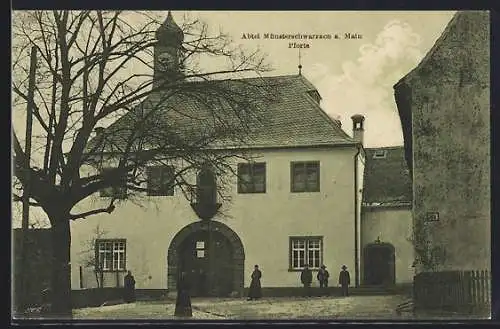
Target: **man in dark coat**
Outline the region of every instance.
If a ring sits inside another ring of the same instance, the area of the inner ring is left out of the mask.
[[[303,284],[306,296],[310,296],[311,295],[310,286],[311,288],[312,278],[312,273],[307,264],[304,267],[304,268],[301,273],[301,283]]]
[[[189,290],[190,290],[190,286],[188,278],[186,273],[184,271],[180,273],[177,284],[177,296],[174,316],[183,317],[192,317],[192,311],[190,295]]]
[[[318,272],[317,277],[317,278],[319,282],[320,288],[324,288],[328,287],[329,272],[326,270],[326,266],[324,265],[323,264]]]
[[[326,290],[326,289],[328,286],[329,273],[326,269],[326,265],[322,265],[317,275],[317,279],[319,282],[320,288]],[[326,293],[326,291],[322,291],[322,293]]]
[[[339,278],[339,282],[338,282],[341,287],[342,296],[348,296],[348,288],[350,284],[350,276],[348,271],[346,265],[343,265],[342,267],[342,271],[340,271]]]
[[[124,278],[124,300],[126,303],[130,303],[135,301],[135,283],[136,283],[134,278],[130,271],[128,271]]]
[[[259,270],[259,266],[255,264],[254,269],[254,270],[251,276],[251,283],[249,289],[249,291],[248,300],[252,300],[261,298],[262,296],[261,288],[261,284],[260,280],[262,276],[262,272]]]

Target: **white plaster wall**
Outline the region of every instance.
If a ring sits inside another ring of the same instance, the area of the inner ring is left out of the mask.
[[[363,247],[374,242],[379,238],[381,242],[391,243],[395,248],[395,261],[396,283],[408,283],[413,281],[414,269],[412,266],[414,259],[414,252],[413,245],[410,240],[412,233],[412,214],[410,209],[398,208],[386,208],[374,209],[364,208],[362,219],[362,231],[361,229]],[[363,273],[363,260],[361,262],[361,273]]]
[[[226,187],[232,201],[223,205],[222,211],[228,216],[218,218],[238,234],[245,248],[245,287],[249,286],[249,277],[254,265],[258,263],[263,273],[262,285],[269,287],[300,286],[299,272],[289,272],[289,236],[323,236],[324,250],[324,260],[334,280],[342,264],[346,264],[354,275],[354,202],[353,198],[354,166],[353,158],[356,151],[354,148],[288,149],[262,151],[258,160],[266,162],[266,194],[237,194],[235,179]],[[72,222],[72,289],[79,289],[79,269],[88,253],[85,246],[87,241],[91,239],[96,226],[108,232],[106,238],[127,238],[127,268],[133,272],[139,289],[167,289],[167,250],[174,235],[182,228],[198,219],[180,192],[176,189],[174,197],[146,197],[140,205],[127,201],[119,205],[111,215],[103,214]],[[320,161],[320,192],[306,193],[290,193],[290,161]],[[103,199],[97,196],[79,208],[94,207],[105,204]],[[83,279],[88,283],[96,280],[87,278],[92,273],[88,269]]]

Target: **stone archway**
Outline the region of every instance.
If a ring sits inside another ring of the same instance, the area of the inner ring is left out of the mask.
[[[217,235],[224,238],[232,249],[230,254],[231,262],[230,277],[232,281],[232,292],[235,292],[242,297],[244,285],[244,261],[245,257],[244,248],[240,238],[235,232],[226,225],[218,221],[213,220],[211,221],[198,221],[190,224],[182,228],[173,238],[168,249],[167,262],[168,269],[167,284],[169,291],[175,291],[178,272],[181,266],[179,259],[181,255],[183,244],[194,236],[202,234],[208,234],[209,229],[215,237]]]
[[[395,249],[393,245],[389,243],[381,242],[376,241],[365,246],[363,252],[363,285],[384,286],[395,284]]]

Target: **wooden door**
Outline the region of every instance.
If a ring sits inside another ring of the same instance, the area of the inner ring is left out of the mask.
[[[227,238],[217,232],[208,233],[205,231],[194,233],[190,236],[182,243],[179,255],[179,270],[187,273],[191,288],[191,296],[195,297],[218,296],[229,296],[232,291],[233,279],[233,255],[232,246]]]

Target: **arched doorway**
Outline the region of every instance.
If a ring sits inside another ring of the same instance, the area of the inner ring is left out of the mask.
[[[370,285],[385,286],[395,284],[395,249],[393,245],[389,243],[375,242],[365,246],[363,252],[364,265],[363,268],[363,283],[366,285]]]
[[[192,296],[216,296],[220,297],[229,296],[235,292],[239,295],[243,293],[244,275],[244,250],[241,241],[235,232],[226,225],[217,221],[199,221],[186,226],[178,232],[170,244],[168,252],[168,290],[175,290],[177,278],[181,270],[185,271],[190,279]]]

